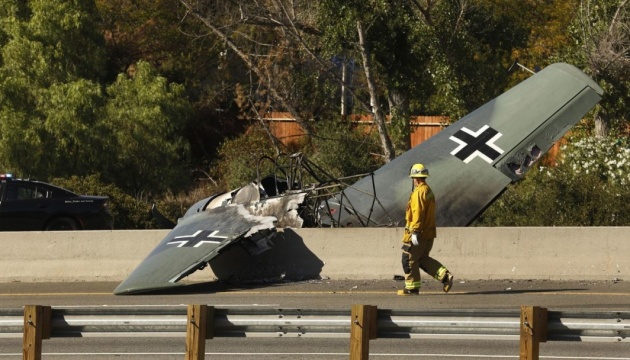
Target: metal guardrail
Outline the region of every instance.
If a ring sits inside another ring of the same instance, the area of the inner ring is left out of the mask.
[[[378,309],[376,324],[378,338],[478,338],[519,340],[520,326],[520,311],[502,310],[446,310],[424,311]],[[351,331],[351,311],[344,309],[284,309],[262,308],[214,308],[213,337],[348,337]],[[64,308],[53,307],[51,317],[51,337],[122,336],[185,336],[187,325],[187,307],[149,308],[108,307]],[[630,342],[630,312],[548,311],[547,326],[547,339],[551,341],[597,341]],[[0,337],[22,337],[25,323],[24,308],[0,309]]]

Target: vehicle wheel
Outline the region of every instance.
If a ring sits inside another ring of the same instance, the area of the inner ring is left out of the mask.
[[[56,218],[51,220],[48,224],[45,229],[47,231],[54,231],[75,230],[79,230],[79,226],[78,226],[77,222],[70,218],[66,217]]]

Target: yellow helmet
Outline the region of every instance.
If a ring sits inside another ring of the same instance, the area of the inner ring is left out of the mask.
[[[425,168],[423,164],[414,164],[411,168],[409,177],[412,178],[425,178],[429,176],[429,172],[427,168]]]

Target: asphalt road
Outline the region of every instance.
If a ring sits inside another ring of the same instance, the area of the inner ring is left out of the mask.
[[[63,307],[78,306],[154,306],[196,304],[206,304],[218,307],[258,306],[280,308],[341,308],[348,309],[354,304],[376,305],[379,309],[507,309],[518,310],[521,305],[535,305],[554,310],[587,310],[630,311],[630,282],[494,281],[457,281],[449,294],[442,293],[440,284],[430,278],[424,283],[421,296],[407,297],[396,296],[395,291],[403,285],[401,281],[344,281],[326,280],[235,285],[216,283],[191,284],[173,291],[147,295],[115,296],[111,293],[118,283],[18,283],[0,284],[0,308],[14,308],[29,304]],[[56,338],[44,341],[43,359],[183,359],[185,351],[185,340],[183,335],[174,337]],[[349,337],[337,338],[288,337],[280,338],[217,338],[206,342],[206,359],[348,359]],[[515,340],[407,339],[378,339],[370,341],[370,358],[380,359],[518,359],[520,344]],[[575,359],[630,360],[630,342],[549,342],[541,344],[540,359]],[[22,338],[0,338],[0,360],[21,358]]]

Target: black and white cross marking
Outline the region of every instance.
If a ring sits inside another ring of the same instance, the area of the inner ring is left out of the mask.
[[[487,162],[491,163],[501,155],[504,151],[495,144],[494,142],[502,136],[502,134],[486,125],[476,132],[464,127],[449,138],[460,145],[450,153],[463,161],[467,164],[476,157],[480,157]]]
[[[208,230],[197,230],[194,234],[190,235],[183,235],[174,237],[173,240],[167,243],[168,245],[177,244],[177,247],[193,247],[197,248],[204,244],[220,244],[223,240],[229,238],[226,236],[218,236],[219,230],[215,230],[211,232]],[[220,240],[206,240],[208,239],[222,239]],[[176,240],[181,239],[183,240]]]

